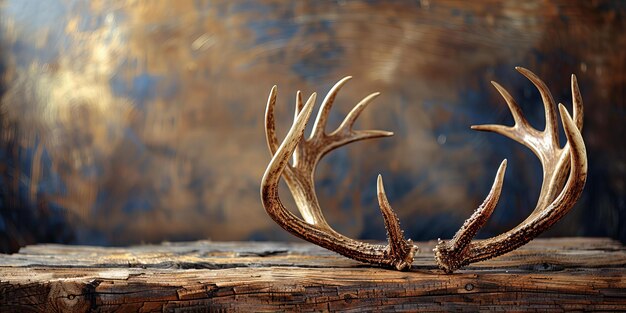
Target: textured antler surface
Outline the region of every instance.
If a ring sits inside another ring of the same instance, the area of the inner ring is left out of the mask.
[[[540,92],[545,110],[546,126],[542,131],[533,128],[524,117],[520,108],[512,97],[503,87],[496,83],[492,83],[505,100],[513,116],[515,122],[514,126],[492,125],[473,126],[472,129],[493,132],[506,136],[531,149],[541,162],[543,169],[543,181],[538,201],[535,208],[528,218],[514,228],[505,233],[489,239],[472,242],[472,239],[480,228],[485,224],[496,206],[502,186],[506,160],[501,165],[490,193],[484,202],[464,224],[450,241],[440,241],[434,250],[438,264],[445,272],[451,272],[465,265],[498,256],[511,251],[527,243],[553,225],[569,211],[578,199],[585,184],[587,172],[587,162],[585,146],[581,134],[583,118],[583,107],[582,100],[575,75],[571,76],[571,83],[573,103],[573,119],[563,105],[559,103],[559,111],[567,142],[564,147],[560,147],[554,100],[545,84],[534,74],[526,69],[518,67],[517,70],[534,84]]]
[[[318,202],[314,187],[314,175],[317,163],[325,154],[339,147],[355,141],[373,138],[391,136],[391,132],[375,130],[352,130],[353,125],[360,114],[379,93],[373,93],[366,97],[351,110],[337,129],[329,134],[324,131],[331,107],[339,90],[352,77],[346,77],[338,82],[329,92],[322,103],[309,138],[304,139],[304,131],[313,109],[316,97],[314,92],[304,105],[299,91],[296,96],[295,116],[293,125],[280,145],[275,133],[274,112],[277,94],[276,85],[272,88],[268,100],[265,121],[266,137],[269,149],[273,156],[262,179],[261,196],[264,207],[273,220],[283,228],[296,236],[328,249],[359,261],[391,267],[400,270],[409,268],[413,260],[413,256],[417,249],[410,240],[405,240],[396,215],[390,207],[385,194],[381,176],[379,176],[377,184],[379,205],[383,216],[388,235],[389,245],[376,245],[358,241],[339,234],[326,221]],[[281,175],[285,179],[303,219],[296,216],[285,208],[278,195],[278,185]],[[294,162],[288,164],[292,156]]]
[[[267,144],[273,156],[262,180],[261,195],[264,206],[269,215],[282,227],[296,236],[356,260],[395,268],[399,270],[410,268],[416,248],[410,240],[405,240],[396,215],[390,207],[385,194],[381,176],[377,181],[378,200],[388,234],[389,245],[372,245],[343,236],[332,229],[325,219],[316,196],[314,186],[314,174],[317,163],[325,154],[336,148],[354,141],[393,135],[389,132],[373,130],[355,131],[351,128],[359,115],[379,93],[370,94],[355,106],[337,129],[329,134],[325,132],[327,118],[337,93],[350,77],[345,77],[333,87],[322,103],[309,139],[304,139],[304,131],[313,109],[316,97],[315,92],[304,105],[299,91],[297,94],[294,123],[280,146],[276,137],[273,112],[276,101],[276,87],[272,88],[268,101],[265,122]],[[515,121],[514,126],[492,125],[472,126],[474,130],[492,131],[510,138],[531,149],[541,162],[543,169],[543,181],[536,207],[527,219],[506,233],[484,240],[472,241],[479,229],[483,227],[496,207],[501,192],[507,161],[503,161],[498,170],[491,190],[483,203],[463,225],[450,241],[440,240],[434,250],[437,263],[447,273],[466,265],[498,256],[511,251],[527,243],[553,225],[569,211],[580,196],[586,180],[587,170],[586,152],[581,133],[583,117],[582,101],[575,76],[572,75],[573,118],[560,103],[559,111],[567,142],[562,148],[559,143],[558,127],[554,100],[545,84],[535,75],[527,69],[517,68],[520,73],[528,78],[539,89],[545,109],[546,125],[544,130],[536,130],[525,119],[520,108],[510,94],[499,84],[492,82],[507,103]],[[284,177],[303,219],[296,216],[284,207],[278,195],[278,184],[280,177]],[[293,155],[293,162],[289,165],[289,159]]]

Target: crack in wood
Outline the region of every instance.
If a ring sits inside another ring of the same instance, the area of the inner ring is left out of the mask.
[[[408,310],[482,311],[487,310],[615,311],[626,310],[626,269],[618,264],[626,264],[626,249],[616,242],[603,239],[568,238],[564,239],[539,239],[507,256],[477,264],[451,275],[445,275],[428,263],[432,261],[432,253],[420,251],[411,272],[400,272],[365,266],[307,245],[276,244],[256,246],[252,243],[183,243],[122,248],[78,247],[54,245],[31,246],[14,255],[0,255],[0,312],[127,311],[138,312],[189,310],[266,311],[297,310],[301,311]],[[130,267],[121,256],[131,258],[142,267]],[[161,264],[178,264],[183,266],[164,268]],[[211,251],[221,250],[219,259]],[[216,268],[202,268],[210,263]],[[109,262],[112,254],[117,262]]]

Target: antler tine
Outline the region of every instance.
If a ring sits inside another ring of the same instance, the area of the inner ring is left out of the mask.
[[[556,207],[560,208],[564,215],[578,199],[585,185],[588,167],[586,153],[586,148],[579,128],[568,112],[564,105],[560,103],[559,109],[566,137],[570,146],[570,174],[565,187],[554,202]],[[567,204],[567,206],[558,205],[561,203]],[[569,207],[566,209],[562,208]]]
[[[462,254],[467,253],[467,248],[478,231],[484,226],[495,209],[499,200],[501,194],[503,182],[507,164],[506,158],[502,162],[497,172],[494,182],[488,195],[483,202],[475,211],[471,217],[467,219],[451,240],[448,243],[438,238],[438,245],[433,249],[436,259],[440,259],[451,260],[445,264],[444,271],[451,272],[455,269],[461,266],[460,262]]]
[[[527,138],[521,135],[520,129],[523,132],[532,132],[535,136],[539,136],[539,132],[532,128],[523,115],[520,107],[507,90],[496,82],[492,81],[492,84],[505,100],[514,119],[514,126],[509,126],[492,124],[484,125],[472,125],[470,129],[482,131],[488,131],[497,133],[514,140],[524,145],[529,146],[535,153],[539,153],[535,149],[535,145],[529,145]]]
[[[361,261],[390,267],[400,270],[410,268],[416,248],[410,240],[405,240],[396,215],[391,208],[384,193],[381,177],[378,183],[378,198],[389,238],[389,245],[374,245],[354,240],[337,233],[325,220],[316,196],[313,182],[316,165],[323,155],[338,147],[357,140],[393,135],[389,132],[372,130],[353,131],[352,127],[355,120],[375,95],[371,95],[362,100],[347,116],[338,130],[327,136],[324,132],[327,116],[338,91],[349,78],[347,77],[337,83],[326,97],[320,109],[310,139],[304,141],[304,131],[315,101],[315,93],[302,108],[299,92],[296,98],[296,116],[288,134],[279,148],[275,135],[273,111],[276,100],[276,91],[273,87],[268,100],[265,123],[268,145],[273,154],[272,160],[268,166],[262,181],[261,194],[264,206],[269,215],[284,229],[301,238],[348,257]],[[277,191],[280,176],[284,177],[304,220],[300,219],[284,208]],[[288,158],[294,154],[294,166],[288,166]]]
[[[275,155],[276,151],[278,148],[278,141],[275,132],[275,123],[274,108],[276,103],[277,93],[277,87],[278,86],[274,85],[271,90],[268,99],[266,107],[265,120],[265,128],[266,140],[271,156]]]
[[[302,100],[302,94],[300,90],[298,90],[296,94],[296,104],[294,112],[294,124],[297,119],[298,115],[302,110],[304,106],[304,104]],[[296,149],[293,154],[293,166],[296,167],[301,154],[302,154],[303,143],[304,141],[304,136],[302,136],[299,143],[296,147]]]
[[[552,143],[556,148],[560,147],[559,144],[558,128],[555,109],[555,103],[553,98],[549,90],[544,82],[540,79],[533,73],[527,69],[522,67],[516,67],[516,70],[522,74],[534,84],[540,93],[544,105],[546,125],[544,131],[549,138],[550,138],[549,142]]]
[[[391,207],[387,198],[384,188],[382,177],[379,173],[377,181],[377,196],[381,213],[382,213],[387,233],[389,244],[388,252],[397,263],[392,264],[398,271],[411,264],[413,260],[413,256],[416,251],[417,247],[415,247],[410,239],[404,241],[404,233],[400,226],[399,220],[396,214]]]
[[[582,131],[583,123],[583,102],[581,94],[578,85],[576,76],[572,73],[571,78],[572,99],[573,103],[573,115],[575,122],[575,124],[580,131]]]
[[[374,138],[393,136],[393,132],[381,130],[363,130],[355,131],[352,129],[356,120],[364,110],[372,101],[381,94],[378,91],[369,95],[360,101],[347,115],[338,128],[328,136],[340,137],[343,136],[349,142],[359,140]]]
[[[311,135],[309,139],[310,139],[324,135],[326,124],[330,110],[331,109],[337,94],[346,82],[352,78],[351,76],[346,76],[335,84],[324,99],[321,106],[315,121]]]
[[[474,242],[470,240],[483,225],[492,212],[480,206],[464,224],[451,241],[439,241],[435,249],[437,262],[444,271],[451,272],[465,265],[498,256],[522,246],[553,225],[570,210],[580,195],[586,180],[587,168],[586,152],[581,133],[583,112],[582,101],[575,77],[572,74],[572,91],[574,114],[573,119],[563,105],[559,103],[559,112],[568,143],[561,149],[558,143],[558,128],[555,121],[554,102],[545,84],[534,73],[522,68],[516,68],[536,86],[541,94],[546,112],[546,130],[539,131],[531,127],[521,116],[521,110],[506,91],[495,82],[494,85],[505,99],[516,121],[515,126],[488,125],[474,126],[473,129],[491,131],[504,135],[530,148],[540,160],[544,171],[542,187],[536,207],[526,220],[507,232],[489,239]],[[490,199],[494,188],[486,199]]]
[[[375,92],[362,99],[346,116],[345,118],[337,129],[330,134],[333,135],[340,132],[347,132],[351,131],[354,124],[356,120],[368,105],[376,98],[380,95],[380,92]]]
[[[498,83],[492,80],[491,83],[497,90],[505,100],[514,119],[516,125],[519,125],[523,127],[529,126],[529,123],[523,115],[523,113],[521,109],[515,100],[510,94],[507,90]]]

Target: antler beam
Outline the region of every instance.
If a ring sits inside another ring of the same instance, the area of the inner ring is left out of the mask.
[[[314,92],[304,105],[299,91],[296,96],[295,115],[293,125],[280,145],[275,133],[274,110],[277,94],[276,85],[272,89],[268,99],[265,120],[266,138],[272,158],[263,177],[261,187],[261,197],[265,209],[272,219],[284,229],[296,236],[355,260],[403,270],[410,268],[417,247],[413,245],[411,240],[405,240],[396,215],[390,207],[385,194],[381,176],[378,177],[377,187],[379,204],[387,230],[389,243],[385,245],[376,245],[358,241],[339,234],[325,220],[314,189],[314,175],[317,163],[326,154],[339,147],[358,140],[391,136],[391,132],[376,130],[352,130],[353,125],[360,114],[379,93],[373,93],[366,97],[351,110],[337,129],[329,134],[325,132],[326,123],[331,108],[338,91],[352,77],[346,77],[338,82],[329,92],[322,103],[309,138],[304,139],[304,130],[315,105],[316,96]],[[298,217],[286,209],[279,198],[278,185],[281,176],[285,178],[286,183],[292,194],[302,218]],[[293,162],[289,165],[289,160],[293,155]]]
[[[505,100],[513,116],[515,122],[514,126],[492,125],[471,126],[476,130],[495,132],[514,140],[530,149],[540,159],[543,169],[543,181],[538,201],[535,208],[528,218],[511,230],[492,238],[472,242],[472,239],[480,228],[484,226],[495,207],[501,190],[506,160],[501,165],[490,193],[485,201],[463,225],[450,241],[439,241],[434,250],[437,263],[445,272],[451,272],[468,264],[492,258],[514,250],[530,241],[549,228],[565,215],[574,205],[582,192],[587,177],[587,164],[586,151],[581,133],[583,121],[583,104],[576,78],[573,74],[571,80],[573,104],[573,119],[569,114],[563,104],[559,104],[559,111],[567,142],[564,147],[560,147],[554,100],[545,83],[529,70],[517,66],[518,71],[532,82],[540,92],[545,110],[546,126],[542,131],[533,128],[524,117],[520,108],[511,95],[501,86],[495,82],[491,82]]]

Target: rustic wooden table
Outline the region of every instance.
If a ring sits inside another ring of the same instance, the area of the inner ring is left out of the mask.
[[[473,265],[452,275],[445,275],[435,267],[432,255],[433,242],[419,243],[421,249],[411,271],[400,272],[363,265],[312,245],[303,243],[219,242],[205,241],[113,248],[45,244],[25,247],[17,254],[0,256],[0,312],[111,311],[121,312],[230,310],[251,312],[262,311],[360,311],[365,310],[388,311],[442,310],[451,311],[561,311],[577,310],[626,311],[626,248],[618,242],[599,238],[562,238],[558,239],[539,239],[503,257]]]

